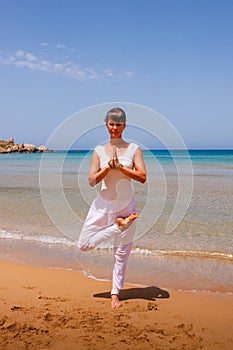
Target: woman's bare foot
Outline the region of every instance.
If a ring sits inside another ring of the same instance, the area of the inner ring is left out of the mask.
[[[120,303],[118,295],[114,294],[112,294],[111,297],[112,301],[111,299],[111,307],[113,308],[117,308],[121,307],[121,303]]]
[[[128,217],[124,218],[117,218],[115,221],[115,222],[118,226],[118,228],[122,230],[122,229],[126,229],[129,225],[132,222],[137,218],[139,217],[137,213],[138,212],[135,212],[131,213]]]

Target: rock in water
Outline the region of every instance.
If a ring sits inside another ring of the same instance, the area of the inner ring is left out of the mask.
[[[26,153],[45,152],[51,152],[43,145],[42,145],[38,147],[33,144],[24,143],[16,144],[14,143],[14,139],[12,138],[8,140],[0,140],[0,153]]]

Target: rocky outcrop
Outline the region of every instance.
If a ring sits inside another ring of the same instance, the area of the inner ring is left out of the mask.
[[[14,139],[12,138],[8,140],[0,140],[0,153],[26,153],[45,152],[49,152],[49,150],[43,145],[42,145],[38,147],[32,144],[23,143],[15,144]]]

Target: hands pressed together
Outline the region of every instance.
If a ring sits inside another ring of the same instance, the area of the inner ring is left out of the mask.
[[[112,156],[108,163],[109,167],[112,169],[117,169],[123,167],[123,164],[119,163],[119,160],[117,155],[116,146],[114,145],[113,147],[113,151]]]
[[[96,152],[94,152],[90,168],[89,175],[88,179],[90,186],[94,186],[104,179],[108,172],[113,169],[119,169],[125,175],[134,180],[144,183],[146,180],[146,172],[141,152],[139,148],[136,150],[134,158],[134,168],[132,169],[123,165],[119,161],[117,154],[116,147],[113,147],[112,155],[109,161],[107,166],[101,169],[98,156]]]

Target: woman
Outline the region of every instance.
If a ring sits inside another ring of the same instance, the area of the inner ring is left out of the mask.
[[[117,308],[120,306],[119,293],[123,286],[126,268],[127,263],[131,249],[136,226],[134,221],[137,217],[135,202],[131,183],[131,179],[144,183],[146,180],[146,171],[142,153],[138,145],[126,142],[122,137],[122,133],[126,126],[126,116],[124,111],[120,108],[112,108],[106,115],[105,120],[106,126],[110,136],[110,140],[107,144],[97,146],[93,152],[88,179],[91,186],[94,186],[101,182],[100,190],[96,198],[93,202],[83,226],[79,239],[78,246],[82,251],[88,251],[95,248],[99,244],[104,241],[114,238],[114,260],[111,297],[111,304],[112,308]]]

